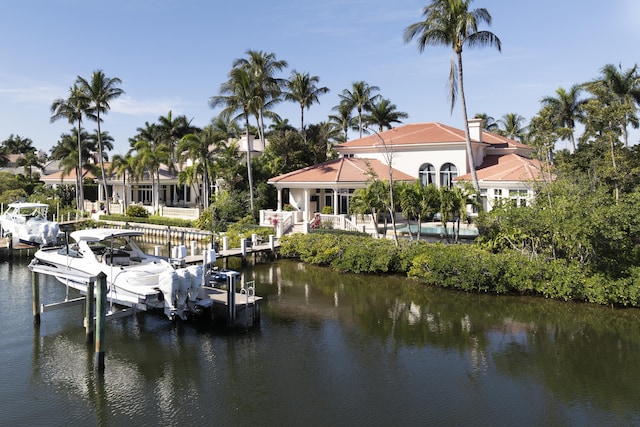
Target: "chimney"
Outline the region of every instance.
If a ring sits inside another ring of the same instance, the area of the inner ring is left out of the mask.
[[[484,119],[478,118],[473,118],[468,120],[468,123],[470,138],[479,142],[482,142],[482,134],[484,123]]]

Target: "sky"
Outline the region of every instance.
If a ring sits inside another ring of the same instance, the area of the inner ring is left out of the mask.
[[[428,0],[324,0],[319,2],[298,0],[242,1],[198,0],[22,0],[3,2],[0,41],[0,142],[12,134],[31,139],[35,147],[48,152],[72,126],[65,119],[50,123],[52,101],[67,96],[78,75],[89,80],[94,71],[103,70],[107,77],[120,77],[125,94],[113,101],[101,127],[115,139],[113,154],[125,154],[138,128],[169,114],[184,115],[200,128],[221,112],[210,108],[207,101],[218,93],[235,59],[245,57],[248,50],[264,51],[288,62],[288,67],[279,77],[287,78],[293,69],[320,77],[319,85],[331,90],[305,113],[305,124],[325,121],[339,102],[339,94],[358,80],[380,87],[380,94],[410,116],[403,123],[439,122],[462,129],[462,113],[458,104],[451,113],[447,85],[451,54],[450,48],[428,47],[420,54],[415,42],[404,44],[403,31],[408,25],[424,20],[421,13]],[[463,52],[465,92],[469,117],[481,112],[498,119],[508,113],[518,113],[528,120],[540,110],[540,99],[555,94],[555,90],[598,78],[602,66],[612,63],[626,69],[640,62],[640,3],[636,0],[545,0],[525,1],[503,0],[473,0],[471,8],[486,8],[492,16],[492,25],[481,27],[496,34],[502,42],[502,52],[492,48],[467,49]],[[294,103],[281,103],[274,111],[298,128],[300,124],[300,108]],[[638,132],[630,132],[630,144],[640,140]],[[84,122],[84,126],[92,132],[96,123]]]

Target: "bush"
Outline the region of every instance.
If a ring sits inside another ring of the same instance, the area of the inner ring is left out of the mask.
[[[126,211],[126,215],[130,217],[141,218],[148,218],[149,216],[149,212],[143,206],[137,205],[132,205],[128,207]]]

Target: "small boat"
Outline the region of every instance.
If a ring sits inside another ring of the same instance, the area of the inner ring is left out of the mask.
[[[135,238],[143,235],[143,231],[99,228],[73,231],[70,235],[72,241],[58,247],[41,247],[35,254],[30,266],[30,270],[56,277],[59,281],[86,294],[88,280],[102,273],[106,274],[107,290],[107,299],[109,303],[143,310],[160,309],[170,319],[180,318],[187,319],[199,315],[211,305],[211,301],[202,290],[203,284],[208,285],[210,281],[209,268],[215,260],[215,254],[213,250],[205,252],[202,264],[176,268],[168,259],[144,253],[135,242]]]
[[[3,237],[11,235],[14,243],[21,243],[44,246],[56,244],[64,235],[61,231],[58,223],[47,219],[47,215],[49,206],[43,203],[21,202],[16,202],[8,205],[7,209],[0,217],[0,223]]]

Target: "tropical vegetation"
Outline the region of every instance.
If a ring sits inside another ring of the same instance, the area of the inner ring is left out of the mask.
[[[371,273],[403,273],[431,284],[487,292],[532,294],[610,304],[639,305],[640,223],[635,214],[640,210],[640,150],[627,131],[639,127],[640,75],[637,65],[606,64],[588,81],[562,87],[541,99],[539,112],[528,120],[516,112],[483,112],[474,116],[484,121],[484,129],[531,146],[544,171],[542,181],[531,183],[536,198],[519,207],[508,200],[470,219],[467,214],[480,195],[469,134],[463,78],[462,51],[474,47],[502,48],[498,35],[480,28],[493,20],[487,8],[472,9],[470,0],[432,0],[423,10],[419,21],[404,28],[404,43],[414,42],[421,53],[428,47],[444,46],[452,50],[448,89],[452,111],[458,100],[461,108],[472,182],[467,185],[441,188],[394,181],[390,168],[389,176],[371,176],[368,187],[355,192],[351,200],[351,215],[370,215],[377,231],[399,212],[417,226],[426,221],[440,221],[445,229],[444,244],[429,244],[411,227],[403,234],[394,229],[394,242],[349,234],[319,232],[283,239],[283,253],[344,270]],[[114,141],[103,126],[114,101],[124,93],[124,82],[97,69],[89,78],[78,76],[66,95],[51,102],[51,121],[65,120],[71,127],[46,154],[35,149],[31,139],[12,134],[0,144],[0,166],[13,172],[0,172],[0,202],[7,203],[21,198],[51,203],[51,212],[84,214],[84,200],[96,181],[84,177],[89,173],[100,178],[97,183],[104,186],[108,174],[128,188],[141,180],[152,182],[152,210],[159,210],[160,175],[165,170],[175,174],[179,183],[192,188],[204,212],[195,223],[199,228],[223,232],[239,223],[248,230],[259,210],[276,206],[276,190],[266,183],[269,178],[335,158],[334,145],[347,140],[350,132],[360,136],[391,128],[409,118],[376,85],[354,77],[349,88],[328,88],[312,71],[288,71],[289,63],[266,51],[249,50],[233,61],[225,80],[209,98],[209,104],[217,113],[205,127],[194,126],[190,117],[169,111],[152,122],[141,123],[129,140],[128,152],[111,155]],[[75,185],[45,189],[38,171],[50,160],[56,160],[63,175],[76,175]],[[330,90],[340,98],[325,121],[310,124],[305,114],[323,101]],[[475,221],[481,235],[474,244],[457,245],[460,222]],[[290,120],[275,113],[278,104],[293,103],[300,115]],[[132,206],[125,190],[122,201],[130,219],[143,215],[141,208]],[[252,156],[252,135],[256,135],[265,149],[261,156]],[[103,202],[112,197],[105,186],[101,192]],[[95,123],[96,129],[85,129],[85,123]]]

